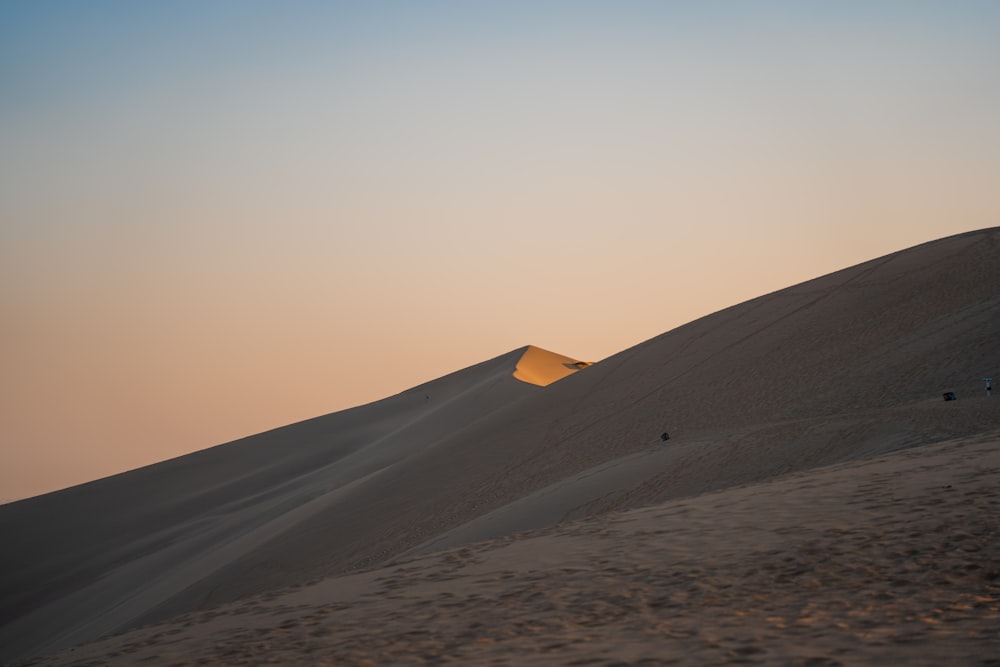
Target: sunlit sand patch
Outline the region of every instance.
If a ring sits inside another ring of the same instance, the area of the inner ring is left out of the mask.
[[[524,353],[519,360],[513,373],[514,377],[524,382],[544,387],[593,364],[590,362],[584,362],[533,346],[528,346]]]

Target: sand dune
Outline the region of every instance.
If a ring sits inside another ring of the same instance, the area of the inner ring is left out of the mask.
[[[118,665],[148,657],[152,664],[189,664],[200,658],[237,665],[270,657],[292,664],[413,664],[449,656],[458,662],[567,663],[756,661],[777,664],[873,664],[906,656],[906,662],[968,664],[997,655],[995,508],[1000,397],[985,398],[978,378],[996,370],[1000,322],[1000,229],[991,229],[924,244],[737,305],[664,334],[577,373],[576,360],[529,346],[380,401],[64,491],[0,507],[0,530],[13,546],[0,553],[0,659],[25,658],[186,613],[182,619],[42,661],[61,665],[109,650]],[[927,522],[960,526],[934,533]],[[943,391],[957,391],[959,401],[942,402]],[[963,494],[939,495],[947,484]]]

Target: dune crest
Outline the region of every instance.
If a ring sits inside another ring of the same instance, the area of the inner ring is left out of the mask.
[[[519,360],[514,371],[513,376],[517,379],[527,383],[543,387],[562,379],[582,369],[592,365],[592,362],[584,362],[531,345],[529,345]]]

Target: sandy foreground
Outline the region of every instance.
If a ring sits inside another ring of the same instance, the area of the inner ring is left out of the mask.
[[[436,664],[493,665],[696,665],[729,664],[790,665],[1000,665],[1000,431],[788,476],[770,481],[465,546],[193,613],[18,665],[407,665]]]

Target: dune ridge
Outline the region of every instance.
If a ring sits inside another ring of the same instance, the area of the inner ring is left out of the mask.
[[[188,613],[208,623],[215,608],[325,578],[327,591],[348,590],[361,575],[402,559],[413,563],[390,577],[430,601],[441,583],[426,576],[432,562],[459,566],[480,547],[534,531],[559,531],[605,522],[623,512],[684,502],[711,503],[712,495],[753,486],[766,495],[785,493],[784,481],[819,470],[899,456],[933,460],[933,443],[980,443],[947,450],[982,456],[977,494],[962,497],[987,511],[995,506],[997,471],[988,450],[1000,425],[1000,398],[983,396],[980,378],[995,371],[1000,333],[1000,229],[992,228],[923,244],[733,306],[663,334],[576,373],[573,359],[527,346],[369,405],[293,425],[107,479],[0,507],[0,530],[13,546],[0,552],[0,661],[34,656]],[[669,544],[614,530],[591,553],[611,569],[640,546],[670,554]],[[577,566],[539,542],[528,540],[542,574],[526,573],[511,591]],[[970,654],[996,646],[981,624],[992,618],[991,598],[968,611]],[[538,620],[537,639],[574,645],[546,656],[582,660],[587,642]],[[509,649],[529,651],[519,663],[546,662],[524,617],[505,640]],[[396,636],[334,635],[356,643],[358,653],[336,654],[349,664],[363,664],[365,638],[392,643],[406,662],[406,630]],[[624,602],[625,616],[594,614],[585,634],[600,633],[654,612]],[[609,569],[587,570],[608,586],[589,589],[577,578],[580,600],[598,606],[599,591],[615,585]],[[974,552],[986,560],[954,561],[955,568],[974,564],[987,574],[998,559],[994,539]],[[775,645],[790,629],[767,624],[768,641],[757,638],[758,656],[780,656]],[[750,513],[744,525],[726,524],[733,540],[749,540],[766,526]],[[827,503],[823,520],[851,527],[859,518]],[[895,498],[891,476],[880,473],[870,479],[875,496]],[[909,526],[906,504],[893,502],[882,519]],[[728,568],[723,541],[713,539],[704,558]],[[929,519],[953,520],[962,507],[949,500],[939,516],[928,508]],[[927,606],[949,590],[929,574]],[[438,647],[427,651],[476,659],[490,654]],[[969,509],[961,524],[979,531],[984,513]],[[696,542],[708,537],[679,523],[674,532]],[[953,465],[943,486],[972,479]],[[905,635],[904,612],[882,620]],[[543,388],[516,375],[523,362],[523,374],[540,382],[567,371]],[[776,604],[798,605],[794,590],[786,589]],[[786,530],[806,511],[789,505]],[[409,608],[402,602],[377,609],[391,615]],[[958,391],[960,401],[943,402],[943,391]],[[610,646],[622,660],[643,657]],[[559,609],[570,601],[541,596]],[[892,548],[911,548],[901,534]],[[845,583],[878,580],[875,573]],[[806,574],[822,565],[806,560]]]

